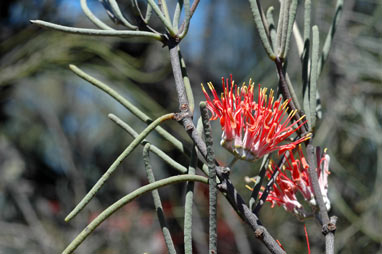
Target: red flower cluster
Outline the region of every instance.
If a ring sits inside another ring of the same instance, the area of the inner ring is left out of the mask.
[[[220,123],[223,131],[222,136],[221,145],[242,159],[249,160],[256,160],[271,152],[278,150],[280,154],[286,151],[294,148],[300,143],[310,138],[310,134],[293,142],[281,145],[280,143],[291,135],[304,124],[303,117],[291,123],[296,111],[292,111],[287,114],[289,100],[282,102],[281,96],[278,100],[274,101],[272,89],[267,97],[267,88],[258,88],[258,102],[254,101],[254,84],[250,79],[248,87],[244,84],[239,88],[234,83],[231,76],[230,82],[226,79],[222,78],[223,92],[219,98],[212,83],[207,83],[214,98],[210,97],[202,84],[202,89],[207,101],[207,106],[212,113],[211,121],[220,118]]]
[[[316,201],[314,197],[313,190],[308,171],[309,167],[302,151],[301,146],[299,146],[296,158],[291,151],[283,171],[279,169],[279,173],[273,186],[273,191],[271,191],[267,197],[266,201],[271,202],[273,208],[276,204],[279,206],[283,206],[285,210],[295,213],[302,216],[306,214],[303,209],[303,208],[296,195],[298,191],[304,199],[306,201],[312,206],[316,206]],[[328,190],[328,181],[330,157],[325,152],[317,163],[317,168],[316,168],[320,189],[327,209],[330,210],[330,201],[327,196]],[[267,172],[268,178],[270,178],[276,166],[272,161]]]

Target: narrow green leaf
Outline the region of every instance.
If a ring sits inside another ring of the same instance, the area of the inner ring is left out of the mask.
[[[256,0],[249,0],[250,6],[251,4],[251,9],[254,17],[254,21],[260,37],[262,44],[265,49],[266,52],[270,58],[270,59],[275,60],[276,58],[276,56],[271,47],[266,33],[258,5]]]
[[[144,21],[147,25],[151,17],[152,13],[152,9],[151,5],[147,4],[146,14],[145,15]]]
[[[125,18],[120,9],[116,0],[108,0],[109,3],[112,10],[113,10],[113,14],[122,22],[122,24],[129,28],[133,30],[137,30],[138,28],[137,26],[133,25]]]
[[[304,5],[304,30],[303,35],[304,43],[308,40],[310,40],[310,36],[311,26],[310,27],[311,20],[310,22],[311,14],[311,0],[305,0]]]
[[[172,37],[175,37],[176,34],[173,28],[170,20],[168,16],[165,16],[165,14],[163,14],[159,7],[155,2],[154,0],[147,0],[152,9],[165,26],[167,30]],[[162,0],[162,4],[166,3],[164,2],[166,1]],[[166,11],[167,9],[167,4],[166,6]],[[161,5],[164,6],[166,5]]]
[[[183,39],[186,35],[188,32],[189,27],[191,18],[191,11],[190,0],[184,0],[185,17],[184,20],[183,25],[184,23],[184,28],[180,35],[179,34],[179,38]]]
[[[80,202],[69,214],[65,219],[65,221],[69,221],[81,211],[91,200],[120,164],[142,141],[154,128],[164,121],[169,120],[174,118],[174,113],[170,113],[162,116],[158,118],[143,130],[118,157],[107,170],[97,182],[85,196]]]
[[[282,3],[283,1],[282,8],[283,6],[282,13],[280,13],[280,17],[282,14],[282,27],[279,28],[278,26],[278,34],[280,28],[281,32],[279,43],[279,49],[277,53],[280,57],[281,55],[281,54],[286,45],[287,35],[288,31],[289,17],[289,13],[291,0],[283,0]]]
[[[106,84],[86,73],[76,66],[74,65],[69,65],[70,70],[72,71],[81,78],[87,81],[102,91],[109,95],[127,109],[138,118],[147,124],[151,124],[152,120],[148,115],[143,112],[133,104],[125,98],[123,97],[116,91]],[[159,126],[155,128],[155,129],[160,135],[176,147],[179,151],[184,152],[183,142],[181,142],[171,134],[161,127]]]
[[[94,29],[78,28],[59,25],[52,23],[39,20],[30,20],[31,23],[46,28],[68,33],[85,35],[98,36],[121,37],[121,38],[142,37],[155,39],[161,41],[163,37],[158,33],[149,32],[145,31],[138,31],[116,30],[104,30]]]
[[[283,14],[285,11],[286,1],[279,1],[280,3],[280,7],[278,19],[278,22],[276,30],[277,34],[276,38],[276,42],[277,48],[273,51],[277,52],[279,51],[281,42],[282,30],[283,26],[283,22],[284,14]]]
[[[157,147],[151,143],[150,150],[151,151],[164,161],[170,166],[177,170],[181,173],[183,173],[183,174],[187,172],[187,168],[177,162],[169,156],[163,151]],[[129,125],[121,119],[115,115],[113,114],[109,114],[108,117],[128,133],[134,138],[137,138],[139,134]],[[150,143],[145,139],[141,141],[141,145],[146,145],[144,144]]]
[[[273,50],[274,51],[278,50],[277,49],[277,45],[276,38],[277,38],[276,29],[273,16],[274,7],[272,6],[270,6],[267,11],[266,14],[266,16],[268,24],[268,29]]]
[[[87,2],[87,0],[80,0],[80,4],[82,9],[85,14],[89,19],[92,22],[97,26],[102,29],[107,30],[115,30],[109,26],[95,16],[92,12],[88,7]]]
[[[172,24],[174,29],[177,34],[178,32],[179,22],[181,14],[183,7],[183,0],[178,0],[175,9]]]
[[[287,29],[286,39],[285,44],[280,54],[282,58],[286,58],[289,49],[290,37],[293,30],[293,25],[295,21],[296,14],[297,8],[298,0],[292,0],[292,1],[289,8],[288,24]]]
[[[193,93],[189,77],[188,77],[185,60],[184,59],[182,55],[179,46],[178,48],[179,56],[180,60],[181,70],[182,75],[187,97],[189,103],[189,107],[191,114],[193,114],[195,105]]]
[[[302,72],[303,92],[302,90],[303,98],[303,106],[304,110],[308,123],[309,128],[311,128],[310,113],[309,95],[310,87],[310,79],[309,81],[310,75],[310,33],[311,27],[310,28],[311,5],[311,0],[305,0],[304,5],[304,30],[303,34],[304,42],[304,47],[303,52],[301,57],[302,65]]]
[[[312,31],[312,53],[310,83],[309,99],[310,103],[310,111],[311,127],[314,128],[316,120],[316,95],[317,83],[318,75],[319,69],[318,71],[319,51],[319,31],[317,26],[313,26]]]
[[[178,175],[159,180],[153,183],[143,186],[128,194],[111,205],[95,218],[89,225],[85,227],[81,233],[77,235],[75,239],[70,243],[62,253],[62,254],[66,254],[73,253],[77,248],[97,227],[104,221],[122,207],[136,198],[146,193],[158,188],[177,183],[181,182],[190,181],[196,181],[208,184],[208,178],[202,176],[196,175]]]
[[[194,186],[194,182],[191,181],[187,183],[187,188],[185,200],[185,204],[184,227],[184,242],[185,254],[192,254],[192,222],[193,206]],[[195,172],[197,165],[198,160],[197,157],[195,145],[192,150],[190,164],[188,172],[189,175],[195,175]]]
[[[152,190],[153,201],[154,199],[154,204],[160,224],[165,241],[168,251],[168,253],[172,254],[176,254],[176,252],[167,223],[165,217],[162,204],[159,193],[157,189]],[[146,171],[147,178],[150,184],[154,183],[155,179],[150,161],[149,155],[150,145],[148,142],[144,147],[143,152],[143,158]]]

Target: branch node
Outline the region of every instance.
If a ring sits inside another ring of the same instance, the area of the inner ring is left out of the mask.
[[[322,233],[323,235],[327,235],[329,233],[334,233],[336,230],[336,223],[338,218],[337,216],[333,216],[331,217],[330,218],[330,222],[328,224],[324,224],[322,228]]]
[[[261,226],[260,228],[256,229],[254,233],[256,238],[261,239],[265,238],[264,237],[264,230]]]
[[[217,184],[217,187],[221,192],[226,193],[227,191],[227,183],[225,182],[221,182],[223,183]]]
[[[189,110],[189,105],[185,103],[186,104],[182,104],[180,108],[181,110],[181,112],[188,112]]]
[[[229,177],[230,173],[230,168],[228,167],[221,167],[221,172],[224,177]]]
[[[336,225],[332,223],[328,223],[328,224],[323,225],[322,230],[322,234],[325,235],[326,235],[331,232],[334,233],[336,229]]]
[[[188,115],[188,112],[178,112],[180,113],[175,113],[174,119],[178,122],[180,122],[185,119]]]

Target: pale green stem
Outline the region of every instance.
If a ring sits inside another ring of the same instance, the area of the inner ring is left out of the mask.
[[[181,182],[190,181],[196,181],[208,184],[208,179],[205,177],[197,175],[179,175],[166,178],[147,185],[143,186],[128,194],[110,206],[106,209],[100,214],[70,243],[62,253],[63,254],[68,254],[73,252],[93,231],[105,220],[109,217],[115,212],[122,207],[131,201],[140,196],[155,189],[169,185]]]
[[[151,38],[162,42],[162,36],[158,33],[149,32],[145,31],[138,31],[116,30],[102,30],[96,29],[78,28],[59,25],[52,23],[39,20],[31,20],[30,22],[39,26],[46,28],[68,33],[85,35],[98,36],[123,37],[122,38],[140,37]]]
[[[122,23],[124,25],[130,29],[135,30],[139,29],[138,28],[137,26],[133,25],[127,20],[125,18],[120,9],[116,0],[108,0],[109,4],[113,11],[113,13]]]
[[[270,37],[273,50],[273,51],[277,50],[276,37],[277,37],[275,24],[274,21],[273,15],[274,7],[272,6],[270,6],[267,11],[266,14],[266,18],[268,23],[269,37]]]
[[[160,149],[154,145],[151,144],[150,149],[155,154],[169,165],[175,169],[182,173],[186,173],[187,172],[187,168],[177,162]],[[119,126],[127,132],[134,138],[138,138],[138,133],[129,125],[114,114],[110,114],[107,116]],[[145,144],[149,143],[145,138],[141,143],[141,145],[145,145]]]
[[[127,109],[138,118],[144,122],[148,124],[152,122],[152,119],[125,98],[123,97],[117,92],[109,86],[93,77],[83,71],[74,65],[69,65],[69,68],[77,75],[83,79],[87,81],[98,88],[112,97]],[[184,148],[182,143],[171,134],[161,127],[159,126],[154,129],[159,133],[159,134],[176,147],[179,151],[184,152]]]
[[[309,102],[311,126],[312,130],[315,126],[316,118],[316,108],[317,100],[316,102],[317,82],[318,77],[319,69],[318,71],[319,51],[319,31],[317,26],[313,26],[312,31],[312,52],[311,67],[309,93],[309,98],[310,104]]]
[[[160,224],[165,241],[168,251],[168,253],[172,254],[176,254],[176,252],[166,220],[163,211],[162,203],[157,189],[152,190],[153,201],[154,199],[154,204]],[[147,178],[150,184],[155,182],[155,179],[150,161],[149,155],[150,145],[149,143],[146,143],[143,150],[143,158],[146,171]]]
[[[287,35],[288,31],[289,17],[289,13],[291,0],[282,0],[283,4],[282,21],[282,27],[280,27],[281,31],[281,37],[279,43],[279,49],[278,54],[280,58],[282,58],[282,54],[281,54],[286,45]]]
[[[310,40],[310,36],[311,26],[310,27],[311,19],[311,0],[305,0],[304,5],[304,29],[303,36],[304,42],[305,44],[307,40]]]
[[[188,77],[185,60],[184,59],[180,51],[179,45],[178,47],[179,57],[180,59],[181,71],[183,78],[183,80],[187,97],[191,114],[195,113],[194,112],[194,107],[195,103],[194,102],[194,98],[192,89],[189,77]]]
[[[296,13],[298,1],[296,0],[292,0],[292,1],[289,8],[288,23],[288,25],[286,33],[286,40],[285,44],[282,48],[282,50],[280,54],[282,58],[286,58],[289,48],[290,38],[293,28],[293,26],[295,22]]]
[[[91,21],[97,26],[102,29],[107,30],[115,30],[109,26],[96,17],[91,11],[88,7],[87,2],[87,0],[80,0],[81,7],[86,16],[88,17],[90,21]]]
[[[190,0],[184,0],[185,18],[183,24],[184,24],[184,28],[180,35],[179,36],[181,39],[185,37],[187,34],[189,27],[191,16],[191,11]]]
[[[303,52],[301,57],[302,65],[302,71],[303,93],[303,107],[305,114],[307,117],[309,128],[311,128],[310,116],[311,114],[309,102],[309,89],[310,83],[309,85],[310,69],[310,32],[311,28],[310,26],[311,4],[311,0],[305,0],[304,7],[304,35],[303,33],[304,47]]]
[[[160,5],[162,12],[166,18],[169,23],[171,24],[171,20],[170,15],[168,9],[166,0],[158,0],[158,4]]]
[[[187,190],[185,198],[185,211],[184,220],[184,244],[185,254],[192,254],[192,219],[194,188],[194,182],[191,181],[187,183]],[[193,146],[191,157],[191,160],[188,172],[189,175],[195,175],[195,172],[197,164],[198,158],[197,160],[196,148],[197,147]]]
[[[155,2],[154,0],[147,0],[149,4],[158,17],[162,22],[165,26],[169,33],[172,37],[175,37],[176,34],[171,24],[171,23],[170,19],[163,14],[159,7]]]
[[[278,52],[280,48],[281,42],[282,33],[283,23],[284,14],[285,10],[286,0],[281,0],[280,3],[280,8],[278,20],[277,31],[276,42],[277,48],[273,50],[276,52]]]
[[[110,176],[116,169],[120,164],[142,141],[153,129],[161,123],[167,120],[173,119],[175,115],[174,113],[170,113],[162,116],[158,118],[144,129],[139,135],[138,137],[133,140],[130,144],[118,157],[107,170],[97,182],[85,196],[80,202],[70,213],[65,219],[66,223],[70,220],[75,216],[89,203],[96,193],[103,185]]]
[[[302,56],[304,48],[304,44],[300,31],[296,22],[295,22],[293,26],[293,32],[296,43],[297,48],[298,52],[300,58],[302,58]]]
[[[172,25],[176,33],[178,33],[178,29],[179,23],[180,18],[183,7],[183,0],[178,0],[175,8],[174,15],[172,23]]]
[[[152,13],[152,9],[151,5],[148,4],[147,7],[145,16],[144,21],[147,25],[151,17]]]
[[[256,0],[249,0],[251,7],[252,12],[254,17],[254,21],[257,29],[259,33],[262,44],[266,51],[266,52],[271,59],[274,60],[275,60],[276,56],[273,51],[270,45],[264,26],[260,12],[258,5]]]

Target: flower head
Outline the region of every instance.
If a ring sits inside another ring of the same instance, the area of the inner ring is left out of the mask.
[[[207,106],[212,113],[211,121],[220,118],[220,124],[223,130],[221,142],[221,145],[242,159],[251,160],[256,160],[271,152],[278,150],[280,154],[288,150],[292,149],[298,144],[311,137],[308,135],[288,144],[279,144],[289,137],[304,124],[303,117],[293,122],[292,119],[297,111],[292,111],[287,115],[289,100],[283,102],[281,97],[274,102],[274,93],[271,89],[267,97],[267,88],[262,89],[258,85],[258,100],[254,102],[254,83],[250,80],[248,86],[244,83],[240,88],[233,82],[231,76],[230,80],[222,78],[223,91],[219,99],[212,82],[207,83],[212,95],[212,99],[202,84],[202,89],[207,101]]]
[[[312,184],[308,174],[309,166],[305,159],[301,146],[299,146],[296,158],[291,151],[287,161],[283,170],[279,170],[278,175],[275,180],[275,184],[273,185],[273,189],[268,195],[266,200],[272,204],[272,208],[276,204],[279,206],[283,206],[285,210],[289,211],[302,216],[305,214],[303,207],[299,200],[297,198],[297,193],[300,193],[304,200],[308,202],[311,206],[316,206],[316,201],[314,197]],[[327,209],[330,210],[330,201],[327,196],[328,190],[328,183],[327,179],[329,174],[329,166],[330,158],[328,154],[324,153],[317,165],[316,170],[319,182],[320,189]],[[270,178],[276,167],[272,161],[267,172],[268,178]]]

